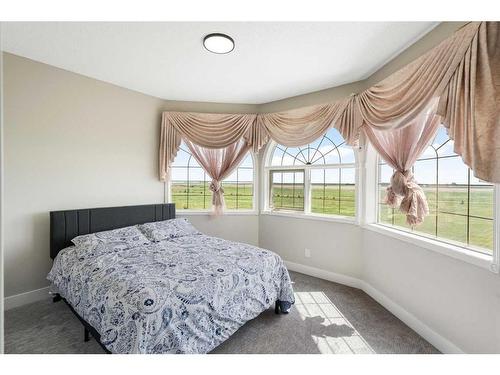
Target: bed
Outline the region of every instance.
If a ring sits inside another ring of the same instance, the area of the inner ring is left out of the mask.
[[[55,301],[63,299],[84,325],[85,340],[91,333],[107,353],[207,353],[227,339],[246,322],[273,306],[276,313],[287,313],[294,301],[293,290],[287,270],[281,258],[269,250],[205,235],[194,229],[187,234],[157,241],[142,242],[127,248],[104,246],[95,251],[83,253],[80,247],[72,245],[71,240],[78,236],[148,223],[175,223],[184,219],[175,219],[175,206],[170,204],[163,204],[51,212],[51,257],[55,260],[48,276]]]

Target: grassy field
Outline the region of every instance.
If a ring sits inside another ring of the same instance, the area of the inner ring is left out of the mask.
[[[471,189],[469,205],[467,189],[461,186],[440,186],[437,201],[435,187],[423,187],[429,203],[430,215],[426,217],[424,222],[413,231],[433,237],[437,236],[446,239],[479,247],[486,252],[491,251],[493,247],[493,190],[489,187],[475,187]],[[351,185],[332,185],[312,185],[311,209],[312,213],[331,214],[350,216],[355,216],[355,187]],[[172,184],[172,195],[173,201],[179,209],[209,209],[211,205],[211,193],[208,187],[208,183],[198,182],[192,182],[189,187],[185,184]],[[282,189],[280,183],[273,187],[272,203],[275,208],[303,210],[303,200],[304,194],[302,185],[298,184],[294,190],[291,185],[284,184]],[[226,205],[228,209],[252,209],[253,199],[253,188],[252,183],[246,184],[224,184]],[[402,227],[411,230],[406,224],[404,215],[397,210],[392,209],[384,204],[380,204],[379,214],[381,222]],[[379,195],[382,203],[385,193],[385,186],[381,185]],[[467,209],[469,209],[469,220],[467,220]],[[187,195],[189,189],[189,201]]]
[[[345,184],[340,186],[334,185],[312,184],[311,197],[311,212],[325,214],[334,214],[346,216],[355,216],[355,189],[354,185],[349,185]],[[272,202],[274,208],[303,210],[304,194],[302,185],[296,185],[295,189],[289,184],[283,184],[283,188],[280,184],[276,184],[273,188]]]
[[[449,185],[439,187],[439,194],[436,195],[436,187],[424,187],[429,206],[430,213],[422,224],[414,229],[415,232],[432,236],[436,236],[454,241],[480,247],[484,251],[491,251],[493,247],[493,232],[494,228],[493,217],[493,189],[489,187],[472,187],[470,193],[470,200],[468,204],[468,193],[466,187]],[[393,210],[384,204],[380,204],[379,213],[381,222],[403,227],[411,230],[405,222],[405,216],[397,210]],[[380,188],[380,202],[382,202],[385,195],[385,187]],[[469,220],[467,220],[467,213],[469,209]]]
[[[172,199],[173,201],[179,209],[186,209],[201,210],[211,208],[211,192],[209,189],[209,183],[197,182],[192,182],[188,187],[186,184],[176,183],[172,183]],[[239,184],[223,184],[225,201],[227,209],[252,209],[253,201],[253,183],[241,183]],[[189,199],[187,194],[189,190]]]

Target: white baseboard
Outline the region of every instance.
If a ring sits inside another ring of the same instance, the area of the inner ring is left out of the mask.
[[[436,332],[412,314],[378,290],[365,281],[349,276],[344,275],[301,264],[285,261],[286,266],[289,270],[320,278],[326,280],[357,288],[362,290],[379,303],[421,336],[443,353],[450,354],[460,354],[465,353],[460,348],[447,339]]]
[[[363,281],[363,285],[362,290],[388,310],[412,329],[443,353],[450,354],[465,354],[460,348],[444,337],[440,335],[412,314],[396,303],[380,291],[369,284]]]
[[[49,287],[46,287],[15,295],[4,298],[4,310],[8,310],[28,304],[34,302],[49,298]]]
[[[301,264],[288,261],[284,261],[286,266],[289,270],[294,271],[326,280],[338,283],[352,287],[362,289],[362,283],[359,279],[341,274],[328,271],[313,267]]]

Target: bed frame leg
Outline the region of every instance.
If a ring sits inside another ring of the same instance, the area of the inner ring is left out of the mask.
[[[280,314],[280,309],[279,300],[276,300],[275,305],[275,314]]]
[[[90,333],[88,329],[85,326],[84,328],[84,342],[88,342],[90,340],[89,333]]]
[[[53,299],[53,303],[54,303],[58,302],[62,300],[62,297],[58,294],[54,294]]]

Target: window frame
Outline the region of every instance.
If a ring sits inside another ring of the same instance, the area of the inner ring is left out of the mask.
[[[258,209],[259,185],[258,159],[255,153],[250,150],[247,154],[251,156],[252,162],[252,169],[253,167],[252,176],[253,180],[252,183],[253,194],[252,199],[252,209],[225,209],[224,214],[229,215],[258,215],[259,211]],[[176,208],[176,212],[180,215],[191,215],[195,216],[200,215],[209,215],[211,211],[211,207],[204,209],[184,209]],[[167,179],[169,180],[164,182],[164,202],[173,203],[172,196],[172,179]],[[235,170],[239,167],[246,157],[245,157]],[[190,158],[193,158],[192,154]]]
[[[493,184],[494,188],[494,196],[493,203],[494,207],[493,216],[493,221],[494,233],[492,255],[480,252],[472,246],[468,246],[451,240],[436,238],[423,233],[413,232],[402,227],[388,225],[379,221],[380,197],[379,189],[380,171],[380,162],[381,158],[372,148],[371,152],[375,153],[375,156],[370,164],[374,167],[373,179],[370,185],[372,192],[370,195],[374,198],[369,205],[372,209],[372,219],[362,226],[366,229],[407,242],[414,245],[445,255],[452,257],[488,270],[498,274],[500,271],[500,184]],[[366,195],[365,198],[370,199]]]
[[[268,171],[269,182],[268,189],[268,201],[270,205],[270,211],[277,211],[294,212],[298,213],[299,212],[305,211],[306,201],[306,175],[305,170],[301,169],[272,169]],[[271,209],[272,195],[272,186],[273,184],[271,176],[274,173],[302,173],[303,177],[303,181],[302,184],[297,183],[293,185],[302,185],[303,189],[304,194],[303,199],[303,210],[297,209],[287,208],[283,208]]]
[[[489,256],[489,248],[482,248],[476,245],[470,244],[470,219],[488,220],[492,222],[493,228],[495,228],[495,210],[493,210],[493,216],[491,219],[470,214],[470,196],[469,196],[467,209],[467,214],[449,213],[440,211],[439,205],[436,206],[435,219],[436,221],[434,230],[436,234],[430,234],[409,228],[404,227],[394,224],[394,216],[391,224],[380,221],[381,208],[384,206],[380,196],[381,186],[380,178],[382,166],[387,165],[380,156],[377,161],[378,174],[377,183],[377,210],[376,215],[377,223],[386,226],[411,233],[438,241],[464,248],[476,252],[484,254]],[[467,242],[463,242],[438,236],[438,218],[440,213],[443,214],[448,214],[465,217],[466,219],[466,236]],[[472,170],[468,167],[468,178],[467,191],[469,195],[471,187],[474,186],[470,181]],[[451,156],[440,157],[438,156],[434,158],[429,158],[419,159],[416,161],[425,160],[436,160],[436,164],[438,165],[440,159],[445,158],[449,159]],[[493,188],[493,202],[495,199],[496,192],[495,188],[495,184],[491,184]],[[493,244],[491,251],[493,251],[495,244],[495,234],[493,229]],[[436,185],[436,196],[438,196],[439,188],[439,184]],[[454,155],[453,158],[460,158],[460,155]],[[437,166],[436,170],[437,178],[439,168]],[[393,214],[398,208],[392,208]],[[484,252],[482,249],[488,250]]]
[[[360,174],[359,151],[361,147],[352,147],[355,162],[349,163],[317,164],[300,164],[285,166],[271,165],[272,158],[276,148],[279,144],[271,139],[265,149],[264,156],[262,162],[262,192],[263,190],[260,214],[268,215],[283,216],[299,218],[310,218],[319,220],[340,222],[354,224],[360,224],[361,192],[359,186],[361,179]],[[315,213],[311,212],[311,170],[316,169],[349,169],[354,169],[355,176],[354,183],[355,193],[355,216],[349,216],[334,214],[329,214]],[[279,172],[281,171],[304,171],[304,210],[300,211],[281,209],[271,209],[271,172]]]

